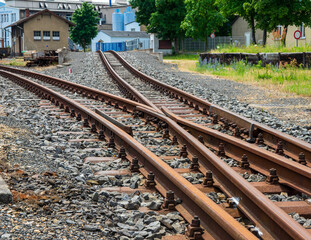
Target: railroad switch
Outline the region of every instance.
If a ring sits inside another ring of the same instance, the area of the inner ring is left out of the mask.
[[[249,163],[248,158],[246,154],[243,154],[241,161],[239,165],[240,165],[240,167],[245,169],[249,168],[250,164]]]
[[[261,133],[259,133],[257,139],[256,138],[256,143],[259,145],[264,145],[264,143],[263,134]]]
[[[171,210],[175,210],[175,207],[177,204],[174,198],[174,192],[170,190],[168,192],[167,190],[165,201],[164,199],[163,208],[166,209]]]
[[[279,177],[277,175],[276,169],[272,168],[270,169],[270,173],[267,177],[266,181],[271,184],[277,184],[279,181]]]
[[[155,187],[156,183],[154,179],[155,179],[155,174],[154,176],[153,172],[149,172],[149,173],[145,182],[145,187],[149,189],[151,189]]]
[[[202,236],[204,231],[203,228],[200,227],[200,220],[196,215],[190,224],[188,225],[186,234],[190,240],[199,240],[203,239]]]
[[[198,171],[200,167],[198,161],[199,160],[198,157],[194,156],[193,155],[192,161],[189,167],[190,170],[193,171]]]
[[[130,164],[129,168],[132,173],[135,172],[139,172],[139,164],[137,156],[136,158],[135,156],[132,160],[131,164]]]
[[[212,187],[214,182],[213,177],[212,171],[208,170],[206,173],[206,175],[204,179],[203,180],[202,185],[205,187]]]
[[[121,158],[122,160],[126,160],[126,156],[127,156],[124,146],[121,146],[118,156],[118,158]]]
[[[299,155],[299,159],[298,162],[303,165],[306,165],[307,164],[305,159],[305,155],[302,151]]]
[[[182,149],[180,151],[179,156],[182,157],[187,158],[188,154],[187,150],[187,146],[185,145],[183,145]]]

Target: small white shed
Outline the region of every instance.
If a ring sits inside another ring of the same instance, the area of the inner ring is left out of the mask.
[[[130,22],[132,23],[125,24],[125,31],[131,31],[140,32],[140,27],[138,23],[136,22]]]
[[[92,51],[96,51],[96,43],[101,42],[106,43],[125,42],[133,40],[138,38],[141,40],[145,40],[149,41],[149,35],[145,32],[124,31],[116,31],[106,30],[103,30],[99,31],[97,36],[93,39],[92,38],[91,49]]]

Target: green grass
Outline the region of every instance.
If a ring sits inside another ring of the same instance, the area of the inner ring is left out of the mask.
[[[246,62],[242,61],[236,62],[232,64],[228,65],[223,65],[218,62],[208,63],[200,61],[197,65],[195,71],[204,74],[210,74],[225,78],[234,80],[240,82],[247,82],[266,87],[269,87],[286,92],[293,93],[304,96],[311,96],[311,78],[309,77],[311,74],[311,70],[298,67],[289,66],[285,67],[280,67],[269,65],[265,67],[261,67],[260,64],[256,65],[251,65]]]
[[[276,46],[270,46],[270,45],[265,47],[261,46],[253,45],[246,47],[240,46],[242,47],[236,47],[233,45],[225,45],[221,46],[218,46],[217,49],[210,51],[213,53],[258,53],[277,52],[311,52],[311,45],[302,46],[298,47],[284,47],[280,45]]]
[[[163,56],[163,59],[168,60],[198,60],[199,58],[199,54],[178,54],[174,55],[169,55]]]

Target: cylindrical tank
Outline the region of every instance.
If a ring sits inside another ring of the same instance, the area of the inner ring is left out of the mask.
[[[113,31],[124,31],[124,15],[121,13],[120,13],[119,9],[115,9],[117,10],[112,14],[112,27]]]
[[[124,24],[127,24],[135,21],[135,13],[132,9],[131,11],[131,7],[128,7],[125,13],[124,14]]]

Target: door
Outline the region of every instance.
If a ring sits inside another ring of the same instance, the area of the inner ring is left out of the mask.
[[[245,44],[246,46],[250,46],[251,41],[250,36],[251,38],[251,33],[250,32],[246,32],[245,35]]]
[[[19,47],[19,51],[20,55],[22,52],[22,48],[21,43],[22,45],[21,36],[18,37]]]

